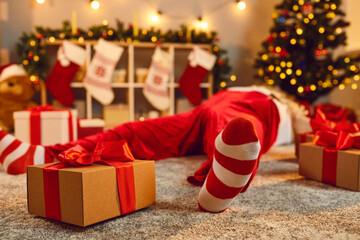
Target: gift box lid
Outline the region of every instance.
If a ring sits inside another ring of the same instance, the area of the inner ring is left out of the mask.
[[[40,114],[42,119],[50,119],[69,118],[69,113],[67,110],[61,111],[55,110],[57,111],[42,111]],[[25,120],[29,119],[31,112],[29,111],[15,111],[13,115],[15,120]],[[77,115],[77,110],[71,110],[73,117],[76,117]]]
[[[79,126],[83,128],[90,127],[104,127],[105,123],[105,121],[101,119],[79,119]]]

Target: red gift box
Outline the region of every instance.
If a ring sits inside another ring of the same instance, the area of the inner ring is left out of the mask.
[[[77,123],[78,129],[78,137],[79,139],[104,131],[104,127],[105,123],[104,120],[100,119],[78,119]]]

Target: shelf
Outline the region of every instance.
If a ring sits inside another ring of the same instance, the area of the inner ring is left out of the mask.
[[[141,64],[135,60],[135,53],[141,52],[150,53],[147,49],[154,49],[160,44],[144,42],[133,42],[129,43],[124,41],[111,41],[111,43],[124,47],[127,65],[125,69],[127,70],[125,82],[120,83],[118,82],[111,82],[111,86],[114,90],[118,89],[127,90],[126,105],[128,105],[129,122],[135,120],[136,110],[140,105],[145,105],[141,107],[152,106],[148,103],[141,102],[145,99],[143,95],[142,97],[141,91],[145,84],[141,82],[136,82],[135,73],[135,68],[141,65]],[[175,57],[180,55],[181,63],[186,64],[188,54],[194,46],[198,46],[203,49],[207,50],[211,50],[211,44],[175,43],[163,43],[159,45],[168,51],[172,56],[173,61],[172,64],[172,69],[167,87],[169,93],[170,105],[167,112],[170,116],[176,113],[176,99],[181,96],[177,96],[179,85],[175,78],[175,71],[179,76],[179,69],[176,70],[176,66],[180,66]],[[86,118],[93,118],[93,99],[90,93],[86,89],[83,82],[73,82],[69,85],[75,89],[85,89],[86,97],[85,101],[86,111]],[[95,40],[88,40],[81,42],[74,40],[67,40],[71,42],[84,47],[86,52],[86,62],[89,63],[93,55],[94,49],[94,45],[99,41]],[[213,78],[211,73],[207,77],[206,82],[201,82],[200,87],[206,90],[208,97],[212,95],[213,87],[212,88]],[[57,47],[62,44],[63,40],[57,40],[53,42],[47,41],[45,42],[51,46]],[[123,103],[123,98],[119,101],[113,103],[116,104]],[[155,110],[150,108],[147,110]]]
[[[130,84],[128,83],[111,83],[111,87],[114,88],[129,88],[130,86]],[[69,85],[73,88],[84,88],[84,84],[81,82],[73,82]],[[133,87],[136,88],[143,88],[145,84],[143,83],[133,83]],[[168,87],[171,88],[179,88],[179,83],[168,83]],[[208,88],[210,87],[210,83],[209,83],[203,82],[205,83],[201,83],[200,86],[202,88]]]

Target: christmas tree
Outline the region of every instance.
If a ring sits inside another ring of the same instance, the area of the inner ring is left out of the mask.
[[[276,5],[273,15],[274,26],[270,29],[270,36],[262,43],[263,49],[258,55],[255,65],[257,69],[257,77],[261,79],[268,85],[276,85],[288,93],[295,96],[299,100],[303,100],[311,102],[315,101],[319,96],[329,93],[334,87],[344,88],[345,85],[350,83],[353,76],[357,79],[359,70],[354,63],[357,59],[353,59],[348,56],[339,54],[339,47],[346,44],[346,34],[344,28],[350,24],[344,20],[345,14],[340,8],[341,0],[283,0],[281,4]]]

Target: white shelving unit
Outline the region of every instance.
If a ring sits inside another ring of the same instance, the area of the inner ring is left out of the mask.
[[[127,103],[129,107],[129,121],[135,120],[135,90],[140,89],[144,87],[144,83],[139,83],[135,81],[135,70],[136,66],[135,57],[135,51],[141,51],[144,49],[155,49],[158,44],[152,43],[141,43],[139,42],[129,43],[122,41],[111,41],[115,44],[124,47],[124,54],[127,50],[127,82],[123,83],[111,83],[112,89],[120,88],[128,90],[128,101]],[[178,43],[164,43],[160,45],[162,49],[167,49],[174,59],[172,64],[173,66],[168,85],[169,90],[170,106],[168,111],[168,115],[172,115],[175,114],[176,97],[175,91],[179,86],[175,79],[175,57],[176,51],[180,51],[184,50],[189,52],[193,48],[194,44],[184,43],[186,44]],[[87,54],[87,62],[91,62],[93,47],[98,41],[83,41],[85,42],[71,41],[74,43],[85,47]],[[207,89],[207,97],[211,96],[213,92],[213,78],[210,72],[205,82],[200,84],[201,88]],[[92,97],[91,97],[90,93],[86,92],[86,117],[90,119],[93,115]],[[84,88],[84,84],[81,82],[71,82],[71,88]],[[207,44],[195,44],[203,49],[210,50],[212,45]],[[49,45],[58,46],[63,42],[59,40],[54,42],[48,42]],[[123,58],[125,54],[121,57]]]

